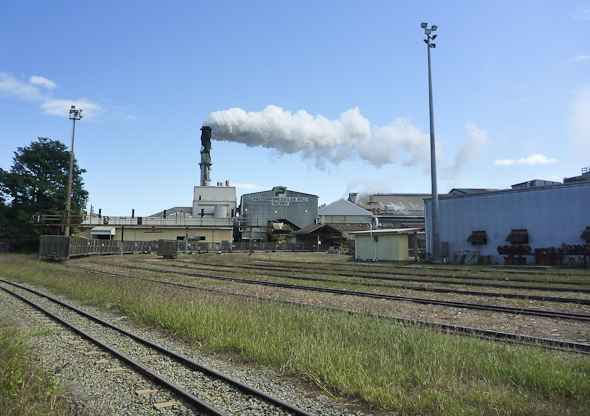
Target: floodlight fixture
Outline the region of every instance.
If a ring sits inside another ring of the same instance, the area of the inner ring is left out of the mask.
[[[437,30],[437,26],[436,25],[432,25],[431,29],[432,31],[436,31]]]
[[[425,29],[425,34],[430,35],[431,34],[431,30],[429,29]]]
[[[422,28],[426,28],[427,27],[427,23],[422,23],[421,26]]]
[[[432,40],[436,39],[437,35],[433,35],[431,38]]]

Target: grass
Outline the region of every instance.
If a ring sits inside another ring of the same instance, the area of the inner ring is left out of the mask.
[[[44,334],[25,334],[4,318],[0,316],[0,415],[23,416],[41,415],[45,416],[60,415],[66,414],[66,404],[59,387],[56,376],[46,372],[30,363],[30,357],[31,352],[27,344],[27,336],[40,336]]]
[[[588,414],[590,410],[590,360],[586,357],[531,348],[484,342],[401,325],[369,316],[356,316],[311,308],[291,306],[279,302],[259,301],[193,290],[186,290],[108,275],[86,274],[67,270],[58,264],[41,263],[31,256],[0,256],[0,273],[11,280],[35,284],[98,307],[109,304],[147,325],[163,328],[180,336],[207,352],[227,355],[251,365],[273,367],[287,374],[309,380],[333,395],[357,399],[375,409],[393,414],[424,415],[481,415],[494,414],[521,415]]]

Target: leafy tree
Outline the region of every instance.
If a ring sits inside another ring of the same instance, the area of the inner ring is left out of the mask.
[[[70,160],[70,152],[65,144],[60,142],[40,137],[28,147],[17,147],[10,172],[0,168],[0,239],[7,239],[13,242],[18,250],[38,250],[39,235],[50,233],[57,233],[57,229],[52,230],[32,225],[32,217],[40,215],[56,215],[65,216],[67,208],[67,200]],[[86,204],[88,197],[88,193],[83,187],[82,175],[86,170],[80,169],[74,157],[71,208],[71,215],[80,215]]]

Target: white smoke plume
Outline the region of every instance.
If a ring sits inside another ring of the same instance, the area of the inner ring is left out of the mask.
[[[381,128],[375,127],[355,108],[345,111],[337,120],[330,120],[321,115],[313,116],[303,110],[293,113],[272,105],[259,112],[249,112],[236,108],[212,113],[202,124],[212,127],[212,138],[216,140],[242,143],[252,147],[260,146],[291,154],[301,152],[303,157],[315,159],[317,168],[324,169],[327,163],[337,164],[342,161],[358,157],[376,166],[396,163],[401,156],[403,165],[412,166],[428,162],[429,152],[429,137],[404,119],[399,118],[389,125]]]

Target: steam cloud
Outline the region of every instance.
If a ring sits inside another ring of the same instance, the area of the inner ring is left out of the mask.
[[[348,110],[335,120],[330,120],[321,115],[313,116],[303,110],[293,113],[271,104],[260,112],[249,112],[236,108],[212,113],[202,124],[212,127],[212,137],[216,140],[241,143],[251,147],[261,146],[290,154],[300,152],[303,157],[314,159],[318,168],[322,169],[326,167],[326,163],[338,164],[342,161],[358,157],[376,166],[396,163],[401,156],[403,165],[411,166],[427,162],[429,157],[429,136],[424,134],[404,119],[398,118],[388,126],[382,128],[372,127],[370,122],[362,116],[358,108]]]
[[[216,140],[241,143],[251,147],[260,146],[288,154],[299,153],[305,158],[315,160],[316,167],[323,170],[327,164],[338,164],[343,161],[359,158],[377,167],[389,164],[400,163],[404,166],[422,166],[425,172],[430,169],[430,142],[429,135],[423,133],[404,118],[397,118],[389,125],[382,127],[372,126],[368,119],[362,116],[358,108],[349,109],[332,121],[321,115],[313,116],[303,110],[292,113],[274,105],[270,105],[260,112],[247,112],[239,108],[213,112],[202,124],[212,127],[212,138]],[[460,148],[453,165],[440,166],[448,176],[454,176],[471,161],[487,141],[487,133],[479,129],[472,123],[468,123],[466,128],[469,138]],[[439,148],[437,158],[444,162],[444,156]]]

